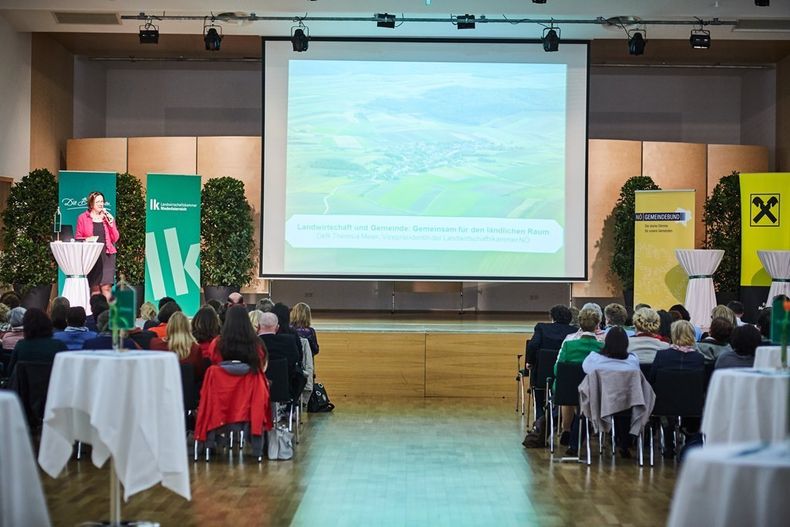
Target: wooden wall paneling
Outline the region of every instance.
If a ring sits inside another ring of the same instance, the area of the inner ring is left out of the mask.
[[[734,171],[745,172],[767,172],[769,168],[769,150],[767,146],[707,144],[707,196],[711,193],[721,178],[730,174]]]
[[[408,396],[423,397],[425,393],[425,333],[339,332],[321,331],[320,336],[321,353],[316,358],[317,378],[328,386],[332,397],[345,396],[389,396],[404,397]]]
[[[136,137],[128,139],[128,172],[136,176],[145,184],[147,173],[190,174],[197,174],[197,137]]]
[[[254,231],[253,237],[255,244],[255,276],[257,277],[259,266],[260,242],[261,186],[262,181],[261,172],[261,152],[262,144],[261,137],[235,136],[225,137],[197,137],[197,171],[203,178],[204,183],[209,179],[217,177],[229,176],[242,181],[245,187],[245,196],[252,207]],[[251,284],[243,289],[242,293],[254,293],[268,291],[268,282],[262,279],[254,278]]]
[[[623,293],[618,278],[609,271],[612,252],[613,238],[613,225],[607,220],[619,196],[619,190],[628,178],[642,174],[642,141],[608,140],[593,139],[588,141],[588,273],[589,283],[573,283],[572,297],[617,297]]]
[[[426,340],[426,363],[425,367],[426,389],[426,396],[445,397],[514,397],[516,388],[514,380],[517,369],[517,354],[524,354],[524,345],[530,335],[513,333],[502,334],[466,333],[428,333]]]
[[[66,169],[81,171],[112,171],[123,174],[127,169],[127,138],[86,138],[84,139],[71,139],[67,140],[66,159]]]
[[[73,93],[74,55],[46,33],[33,33],[31,44],[31,94],[30,127],[30,169],[45,168],[55,174],[66,165],[66,142],[73,134]]]
[[[703,246],[705,235],[703,218],[704,210],[704,203],[707,192],[707,145],[703,144],[663,142],[645,142],[643,144],[642,169],[643,175],[651,177],[658,186],[665,190],[675,190],[692,189],[696,191],[695,200],[695,245],[698,249]]]

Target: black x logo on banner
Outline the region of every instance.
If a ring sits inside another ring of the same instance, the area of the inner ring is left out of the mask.
[[[751,226],[779,226],[779,194],[751,194],[751,201],[752,205]]]

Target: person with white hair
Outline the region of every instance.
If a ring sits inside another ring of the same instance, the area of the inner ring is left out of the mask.
[[[598,321],[603,320],[603,311],[597,303],[589,302],[582,307],[582,311],[588,309],[596,312],[598,316]],[[580,327],[577,331],[566,336],[562,343],[579,339],[583,334],[587,333]],[[595,338],[600,342],[603,343],[605,338],[606,332],[598,324],[594,331]]]
[[[3,335],[2,340],[2,349],[8,352],[13,351],[14,348],[19,341],[24,339],[24,334],[23,319],[26,312],[26,308],[19,306],[10,310],[8,316],[8,322],[10,326],[10,330]]]

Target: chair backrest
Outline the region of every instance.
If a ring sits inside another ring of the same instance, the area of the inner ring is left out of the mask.
[[[585,376],[581,363],[558,362],[557,364],[556,383],[554,395],[554,401],[556,405],[571,406],[575,406],[579,404],[579,397],[578,388]]]
[[[271,383],[269,388],[270,402],[279,402],[283,403],[291,400],[290,389],[290,385],[288,375],[288,366],[287,359],[283,358],[275,358],[269,360],[266,372],[267,377]]]
[[[553,376],[553,368],[560,350],[540,349],[536,356],[536,363],[534,373],[531,377],[532,381],[531,386],[536,389],[544,390],[548,378]]]
[[[30,428],[35,431],[42,425],[46,403],[48,388],[53,364],[49,362],[39,362],[21,361],[16,363],[10,383],[11,388],[18,393],[24,411]]]
[[[640,369],[642,373],[646,378],[649,377],[649,374],[652,367],[652,363],[641,363],[640,361]]]
[[[653,386],[656,396],[656,401],[653,414],[661,416],[701,416],[704,404],[705,394],[705,373],[701,370],[677,369],[661,369],[657,373]]]
[[[181,363],[180,368],[184,410],[189,411],[197,409],[198,403],[198,393],[194,377],[194,365],[187,363]]]

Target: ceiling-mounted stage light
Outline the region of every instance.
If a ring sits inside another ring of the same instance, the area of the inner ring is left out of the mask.
[[[295,52],[303,52],[307,51],[309,44],[309,28],[303,24],[300,20],[298,25],[291,28],[291,40],[294,53]]]
[[[692,29],[689,40],[691,47],[695,49],[706,49],[710,48],[711,44],[711,40],[710,31],[705,30],[700,28],[701,29]]]
[[[552,26],[544,29],[542,34],[541,41],[545,52],[554,52],[558,51],[560,42],[560,36],[561,32],[560,28]]]
[[[638,30],[629,35],[628,42],[628,50],[630,55],[643,55],[647,41],[642,31]],[[646,34],[646,31],[643,32]]]
[[[760,7],[769,7],[770,5],[770,0],[755,0],[755,6]]]
[[[385,13],[379,13],[375,15],[377,22],[377,27],[386,28],[395,28],[396,16],[391,14]]]
[[[159,27],[153,24],[153,19],[149,18],[144,25],[139,26],[139,40],[140,44],[158,44],[159,36]]]
[[[539,4],[546,4],[547,0],[532,0],[532,3]]]
[[[456,17],[456,25],[458,30],[471,29],[475,29],[476,25],[475,20],[475,15],[464,14],[466,15],[460,15]]]
[[[214,23],[214,18],[212,17],[210,24],[206,24],[204,19],[203,38],[205,45],[205,49],[208,51],[220,51],[221,43],[223,35],[221,26]]]

